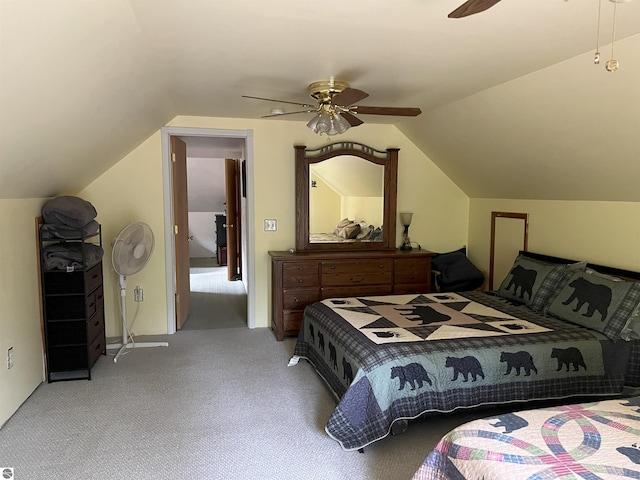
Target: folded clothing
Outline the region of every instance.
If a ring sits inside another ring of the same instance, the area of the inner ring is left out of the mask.
[[[104,253],[102,246],[88,243],[55,243],[45,247],[43,251],[44,265],[46,270],[65,270],[69,271],[83,269],[87,269],[100,262]]]
[[[80,228],[86,225],[97,217],[97,212],[91,203],[76,196],[60,196],[46,202],[42,209],[42,215],[45,223],[59,224],[75,228]]]
[[[59,224],[47,223],[42,224],[40,228],[40,236],[42,240],[61,239],[77,239],[90,237],[97,234],[99,229],[98,221],[92,220],[88,223],[80,228],[74,228]]]

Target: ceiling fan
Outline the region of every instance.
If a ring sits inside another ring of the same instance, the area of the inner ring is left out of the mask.
[[[455,10],[451,12],[448,16],[448,18],[460,18],[479,13],[488,9],[496,4],[501,0],[468,0],[463,4]]]
[[[420,108],[362,106],[354,104],[369,96],[367,92],[349,87],[349,83],[332,79],[328,81],[321,81],[310,84],[308,88],[309,95],[316,100],[318,104],[304,103],[244,95],[241,97],[246,98],[291,104],[300,106],[304,109],[292,112],[288,112],[273,110],[271,114],[262,116],[262,118],[303,113],[317,113],[307,125],[316,133],[332,135],[343,133],[349,128],[363,124],[363,120],[357,117],[358,114],[371,115],[416,116],[421,113]]]

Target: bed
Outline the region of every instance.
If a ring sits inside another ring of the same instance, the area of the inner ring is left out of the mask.
[[[335,229],[331,232],[309,233],[309,239],[310,243],[343,243],[366,242],[377,242],[382,241],[383,232],[381,226],[377,228],[365,221],[356,221],[345,218],[338,223]]]
[[[589,396],[611,397],[622,394],[625,386],[640,386],[639,310],[640,300],[640,282],[626,282],[610,276],[611,270],[604,267],[597,271],[585,263],[521,252],[504,282],[496,292],[437,293],[324,299],[307,307],[290,364],[294,365],[302,358],[308,360],[327,383],[338,402],[324,429],[346,450],[358,450],[390,434],[395,426],[429,412],[445,412],[483,405]],[[606,309],[596,287],[590,295],[577,287],[589,282],[608,287],[613,292]],[[616,270],[627,280],[640,279],[640,275]]]
[[[504,479],[532,479],[579,478],[591,479],[612,478],[640,478],[640,396],[624,400],[611,400],[550,407],[504,414],[472,421],[454,429],[442,438],[414,475],[413,480]]]

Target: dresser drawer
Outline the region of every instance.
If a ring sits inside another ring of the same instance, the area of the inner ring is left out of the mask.
[[[323,286],[337,286],[389,284],[389,286],[392,282],[393,272],[393,259],[364,259],[360,260],[338,261],[323,261],[321,265],[321,272],[322,277],[321,282]]]
[[[304,311],[302,310],[296,311],[283,311],[283,335],[288,336],[297,336],[302,324],[302,320]]]
[[[106,344],[105,339],[104,330],[100,332],[100,333],[92,343],[89,348],[89,367],[93,366],[101,354],[105,352]]]
[[[318,268],[318,262],[292,262],[290,263],[285,263],[282,268],[283,279],[282,280],[284,288],[300,287],[310,287],[319,285]]]
[[[394,284],[426,283],[429,281],[430,271],[430,258],[403,258],[394,260]]]
[[[98,263],[89,269],[85,274],[85,281],[86,291],[89,292],[93,291],[94,289],[102,284],[102,264]]]
[[[103,309],[99,309],[87,322],[87,334],[88,344],[94,341],[100,332],[101,333],[104,329],[104,313]]]
[[[367,296],[388,295],[392,293],[392,285],[384,285],[355,286],[345,287],[347,286],[341,286],[322,288],[321,293],[322,299],[333,298],[350,297]]]
[[[318,288],[311,288],[307,289],[303,289],[285,290],[283,293],[283,308],[289,310],[305,309],[304,307],[319,300],[320,298],[320,293]]]
[[[104,297],[102,285],[95,291],[95,300],[96,310],[102,308],[104,305]]]
[[[417,283],[413,284],[407,283],[401,284],[395,284],[393,288],[393,294],[411,294],[426,293],[430,293],[430,283]]]

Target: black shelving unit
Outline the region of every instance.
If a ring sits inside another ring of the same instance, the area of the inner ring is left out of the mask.
[[[88,268],[71,268],[67,270],[47,270],[44,255],[46,245],[79,243],[82,253],[82,265],[87,265],[83,244],[90,243],[103,246],[100,226],[96,234],[86,238],[80,229],[77,237],[61,239],[43,238],[41,225],[39,231],[39,241],[42,283],[43,326],[45,339],[46,373],[48,382],[83,379],[91,380],[91,370],[101,354],[106,354],[106,342],[104,317],[103,277],[102,260]]]

